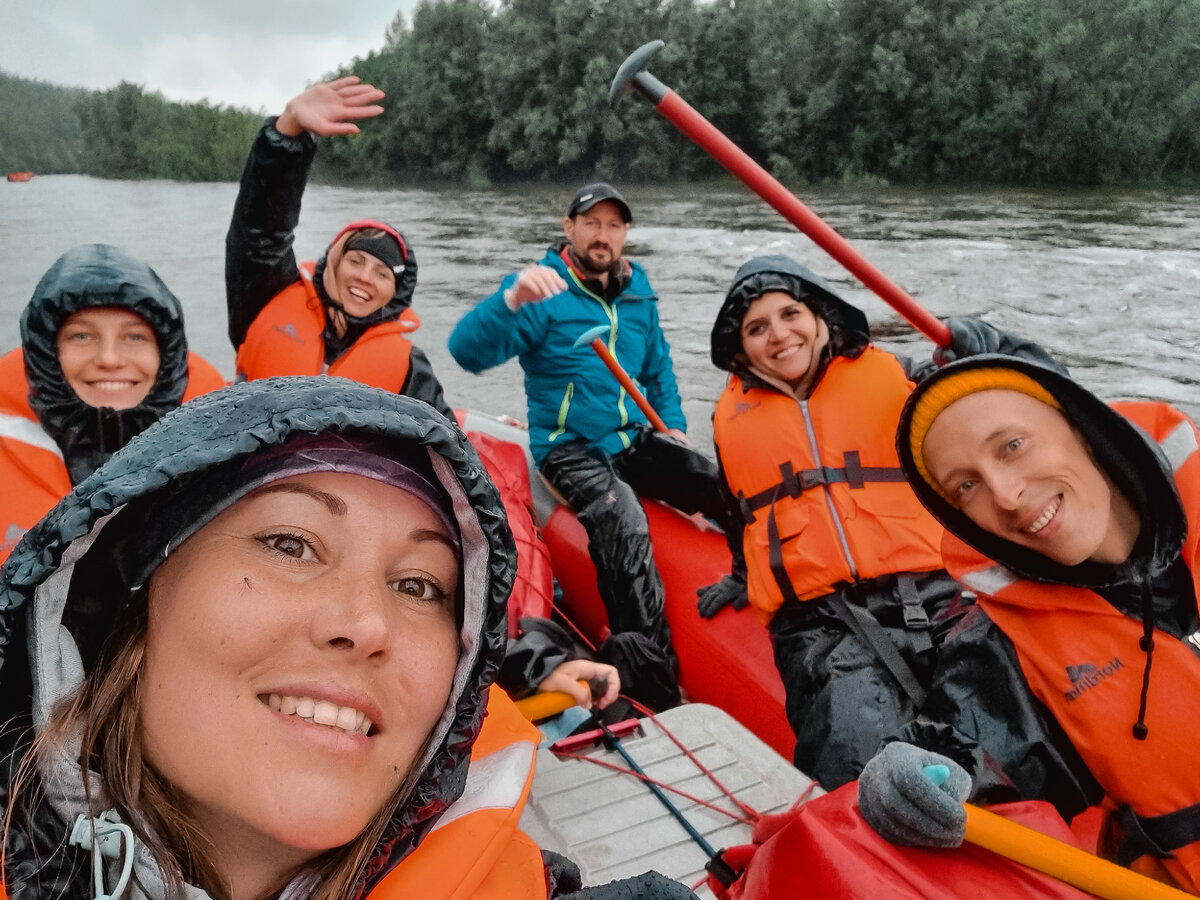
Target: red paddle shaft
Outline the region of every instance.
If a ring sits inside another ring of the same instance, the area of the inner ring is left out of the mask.
[[[645,70],[646,63],[663,47],[663,41],[654,41],[638,49],[621,65],[610,90],[610,104],[635,88],[652,103],[658,112],[757,194],[925,335],[941,347],[948,347],[952,340],[949,328],[875,267],[851,245],[677,94]]]

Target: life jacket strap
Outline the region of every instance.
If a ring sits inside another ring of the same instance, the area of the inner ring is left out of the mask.
[[[897,467],[863,467],[858,451],[847,451],[844,455],[844,467],[824,466],[795,472],[790,461],[780,464],[780,482],[749,496],[739,490],[736,499],[746,525],[756,521],[756,511],[772,504],[778,497],[785,495],[794,499],[813,487],[847,483],[851,489],[861,489],[869,483],[900,483],[905,481],[902,470]]]
[[[1162,859],[1171,857],[1173,851],[1200,840],[1200,802],[1159,816],[1143,817],[1136,814],[1127,803],[1118,807],[1118,819],[1124,832],[1124,839],[1116,851],[1116,863],[1126,867],[1139,857],[1149,855]]]

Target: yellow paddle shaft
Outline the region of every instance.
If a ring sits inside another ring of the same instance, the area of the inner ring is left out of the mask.
[[[966,804],[967,821],[965,840],[1107,900],[1187,900],[1191,895],[1014,822],[972,804]]]

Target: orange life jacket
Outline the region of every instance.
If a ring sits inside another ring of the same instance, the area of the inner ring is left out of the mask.
[[[714,412],[714,434],[727,484],[740,504],[747,523],[742,537],[748,572],[748,598],[762,621],[769,622],[789,591],[779,583],[786,580],[800,601],[828,594],[836,583],[859,581],[890,573],[931,571],[942,567],[939,546],[943,530],[921,505],[902,476],[894,446],[894,434],[902,406],[913,387],[894,356],[871,346],[858,358],[834,357],[808,401],[798,401],[775,390],[754,388],[744,392],[740,378],[732,376]]]
[[[1195,752],[1200,743],[1200,659],[1187,643],[1156,630],[1145,723],[1149,731],[1143,741],[1133,737],[1132,728],[1138,717],[1146,656],[1140,646],[1143,626],[1090,590],[1029,581],[988,559],[949,534],[943,550],[950,573],[979,594],[979,603],[1015,646],[1022,672],[1032,691],[1053,714],[1113,804],[1127,804],[1140,817],[1157,817],[1200,803],[1200,771]],[[1113,407],[1148,432],[1168,455],[1190,525],[1182,556],[1200,597],[1200,440],[1195,427],[1181,412],[1159,403],[1118,403]],[[1184,890],[1200,894],[1200,840],[1173,851],[1171,858],[1160,861],[1145,855],[1132,867],[1160,878],[1164,871]]]
[[[3,500],[0,506],[0,562],[7,558],[23,534],[71,490],[72,485],[59,446],[42,427],[29,402],[22,349],[18,348],[0,358],[0,483],[3,487]],[[211,364],[196,354],[189,353],[189,375],[184,401],[224,385],[226,381]]]
[[[471,762],[462,796],[450,806],[419,846],[384,877],[369,895],[374,900],[388,900],[417,897],[429,900],[522,900],[547,896],[546,878],[540,849],[517,825],[530,789],[540,732],[523,718],[502,690],[490,689],[486,717],[471,754]],[[0,900],[7,900],[7,893],[0,884]]]
[[[517,827],[532,781],[539,732],[519,712],[502,690],[491,688],[482,731],[473,746],[465,790],[418,847],[385,877],[370,894],[372,900],[419,897],[429,900],[503,900],[546,897],[547,889],[540,848]]]
[[[300,279],[276,295],[256,317],[237,353],[235,364],[239,379],[252,380],[279,375],[335,375],[401,394],[408,375],[412,345],[405,335],[416,330],[421,322],[412,308],[406,308],[398,319],[370,327],[326,369],[324,363],[325,348],[323,336],[326,320],[324,307],[313,283],[314,262],[300,264]]]

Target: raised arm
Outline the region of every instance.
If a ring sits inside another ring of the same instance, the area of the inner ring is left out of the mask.
[[[244,341],[247,330],[265,305],[299,276],[293,248],[294,234],[299,218],[301,201],[316,147],[315,137],[359,132],[355,120],[378,115],[384,110],[374,102],[383,97],[383,92],[351,76],[311,86],[289,101],[279,118],[265,122],[253,144],[243,174],[226,242],[226,283],[229,335],[235,350]]]

